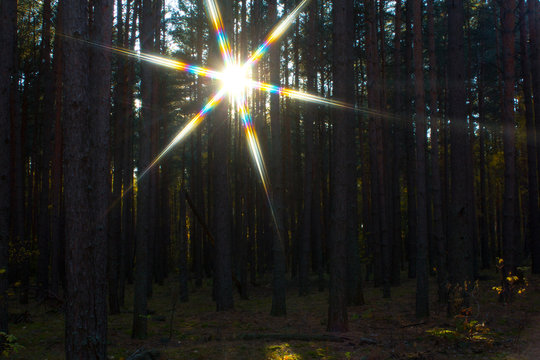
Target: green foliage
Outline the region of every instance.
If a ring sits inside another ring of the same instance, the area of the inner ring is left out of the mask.
[[[19,344],[17,339],[14,335],[8,334],[4,332],[0,332],[0,350],[3,357],[9,357],[11,354],[16,353],[20,350],[24,348],[23,346]]]

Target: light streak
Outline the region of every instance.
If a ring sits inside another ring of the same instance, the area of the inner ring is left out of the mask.
[[[96,47],[100,48],[135,59],[148,62],[157,65],[169,68],[174,70],[187,72],[192,74],[215,79],[222,79],[224,75],[220,72],[198,66],[156,55],[143,53],[115,46],[109,46],[93,42],[83,39],[63,34],[59,34],[59,35],[69,39],[80,41]]]
[[[278,23],[271,31],[268,35],[265,40],[249,58],[244,65],[246,67],[250,67],[261,59],[265,52],[269,49],[270,45],[281,37],[288,29],[299,15],[299,14],[307,4],[308,4],[309,0],[302,0],[290,14],[285,18]]]
[[[227,67],[233,63],[233,58],[231,48],[226,34],[221,15],[219,8],[215,0],[207,0],[206,3],[208,11],[213,27],[216,32],[221,53],[224,61]]]
[[[223,98],[225,94],[225,90],[222,88],[214,95],[195,117],[192,118],[176,135],[170,142],[161,152],[158,156],[155,157],[152,161],[138,177],[138,179],[142,178],[173,148],[194,130],[202,121],[211,110],[220,103]]]
[[[337,107],[350,109],[353,110],[357,110],[354,106],[340,101],[329,99],[319,96],[296,90],[277,86],[252,80],[250,80],[248,84],[250,88],[265,91],[274,94],[276,94],[308,102],[315,103]]]
[[[270,183],[257,134],[255,130],[246,100],[244,95],[238,95],[236,98],[237,109],[240,115],[240,116],[252,158],[256,166],[267,200],[276,232],[281,241],[281,236],[275,211],[270,193]]]

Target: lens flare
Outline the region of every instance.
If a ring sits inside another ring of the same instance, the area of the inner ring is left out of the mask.
[[[233,58],[231,48],[224,27],[220,11],[218,6],[215,0],[207,0],[206,5],[208,13],[217,37],[221,53],[226,66],[233,64]]]
[[[279,39],[288,29],[296,19],[305,6],[309,3],[309,0],[302,0],[289,15],[278,23],[270,32],[267,36],[265,40],[249,58],[244,65],[246,67],[250,67],[261,59],[264,54],[269,48],[271,44]]]
[[[221,79],[222,85],[231,96],[232,97],[236,97],[241,95],[245,93],[246,88],[251,87],[251,82],[247,69],[242,66],[238,64],[230,64],[222,73],[223,75]]]
[[[203,108],[200,112],[185,125],[176,135],[167,146],[163,149],[159,155],[154,158],[154,159],[138,177],[138,179],[143,177],[173,148],[192,132],[202,121],[211,110],[220,103],[223,98],[225,94],[225,89],[220,89]]]

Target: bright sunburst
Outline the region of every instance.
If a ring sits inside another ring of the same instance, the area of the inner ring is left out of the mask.
[[[249,69],[239,64],[234,63],[227,66],[223,72],[223,75],[221,79],[222,86],[227,92],[231,97],[236,98],[240,96],[244,93],[247,88],[251,86],[249,75]]]
[[[176,70],[185,72],[218,80],[221,86],[205,105],[184,127],[179,130],[173,139],[138,176],[139,180],[143,177],[172,149],[189,135],[203,121],[207,114],[228,95],[241,119],[251,156],[264,189],[274,222],[277,226],[276,218],[269,190],[270,185],[257,134],[253,125],[246,96],[247,90],[253,89],[289,97],[303,101],[345,108],[356,109],[350,105],[303,92],[260,82],[249,77],[250,70],[262,57],[268,50],[272,43],[276,42],[289,28],[310,0],[303,0],[284,18],[271,30],[265,40],[247,60],[244,64],[236,62],[223,23],[218,5],[215,0],[205,0],[207,12],[216,35],[224,64],[223,71],[217,71],[150,54],[140,53],[116,47],[107,47],[97,44],[93,45],[107,48],[117,53]]]

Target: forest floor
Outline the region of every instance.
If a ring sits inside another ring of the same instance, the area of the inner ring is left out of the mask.
[[[160,353],[159,359],[213,360],[238,359],[260,360],[359,359],[490,359],[510,360],[540,359],[540,276],[529,276],[525,292],[516,296],[511,304],[499,303],[497,292],[492,288],[499,285],[499,275],[492,271],[486,272],[471,292],[471,308],[463,311],[463,315],[447,318],[446,307],[438,304],[434,285],[432,283],[431,316],[424,321],[414,318],[415,280],[404,280],[401,286],[392,288],[392,299],[383,299],[380,289],[373,288],[371,283],[366,283],[364,289],[365,305],[348,307],[350,332],[339,334],[325,333],[327,313],[327,291],[320,293],[313,286],[311,295],[300,297],[294,282],[290,282],[287,298],[287,317],[273,317],[269,315],[271,303],[271,289],[268,281],[249,289],[250,300],[241,300],[235,293],[235,310],[217,313],[211,297],[211,283],[208,279],[200,289],[191,288],[190,299],[187,303],[173,302],[178,293],[176,280],[167,282],[163,286],[155,285],[153,297],[149,301],[148,339],[144,341],[130,339],[132,316],[129,310],[132,303],[132,287],[127,288],[126,305],[121,314],[109,316],[109,340],[108,353],[110,359],[126,359],[140,348],[156,350]],[[64,343],[63,305],[57,301],[39,302],[32,297],[29,305],[18,305],[16,288],[10,301],[10,331],[17,339],[18,351],[9,356],[13,359],[63,359]]]

